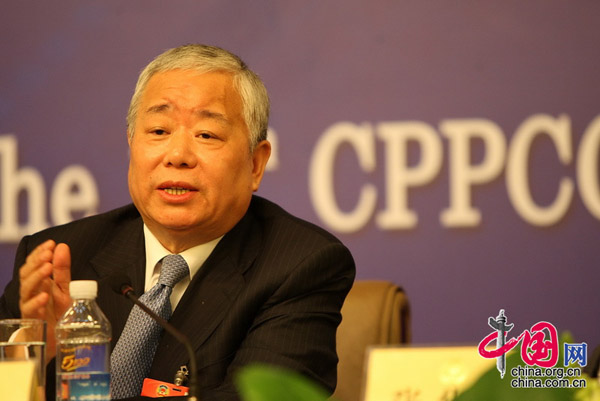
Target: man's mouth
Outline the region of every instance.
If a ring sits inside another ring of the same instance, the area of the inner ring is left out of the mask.
[[[191,191],[190,189],[183,188],[179,187],[176,187],[172,188],[163,188],[163,190],[167,193],[171,195],[182,195]]]
[[[178,181],[166,181],[158,185],[158,189],[164,191],[165,195],[175,196],[179,196],[183,197],[183,196],[192,192],[196,192],[197,190],[192,184],[182,181],[176,182]]]

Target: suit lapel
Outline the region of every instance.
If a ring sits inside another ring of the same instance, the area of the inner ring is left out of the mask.
[[[188,287],[172,316],[170,322],[187,336],[195,350],[201,347],[204,342],[221,322],[235,300],[244,287],[245,281],[243,273],[251,266],[257,255],[261,241],[260,228],[251,213],[247,213],[245,217],[221,240]],[[189,361],[184,345],[177,343],[173,337],[165,333],[156,353],[151,373],[158,377],[159,371],[174,374],[181,364]]]

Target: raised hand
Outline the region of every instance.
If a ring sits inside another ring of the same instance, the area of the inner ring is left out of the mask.
[[[47,323],[47,361],[51,360],[55,355],[56,350],[55,331],[56,324],[71,304],[69,293],[69,286],[71,274],[71,259],[69,247],[65,244],[56,244],[53,240],[48,240],[37,247],[29,254],[24,265],[20,269],[20,299],[19,303],[22,317],[44,319]]]

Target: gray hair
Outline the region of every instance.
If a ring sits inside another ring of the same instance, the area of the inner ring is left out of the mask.
[[[154,74],[177,69],[193,70],[202,73],[221,71],[232,74],[234,87],[238,92],[242,100],[244,120],[249,131],[251,149],[254,149],[259,142],[267,138],[267,132],[270,106],[267,91],[262,81],[239,57],[221,48],[197,44],[191,44],[170,49],[159,55],[142,70],[138,79],[130,104],[127,116],[127,125],[129,136],[132,137],[135,129],[135,122],[142,95],[149,81]]]

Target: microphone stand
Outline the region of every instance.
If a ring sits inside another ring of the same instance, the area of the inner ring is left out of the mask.
[[[164,319],[155,313],[140,301],[133,293],[133,289],[129,286],[123,288],[122,293],[124,295],[160,324],[164,329],[179,341],[184,344],[189,355],[190,359],[190,371],[191,373],[189,379],[189,392],[188,401],[199,401],[196,395],[197,393],[197,380],[196,376],[197,372],[197,366],[194,351],[187,337]]]

